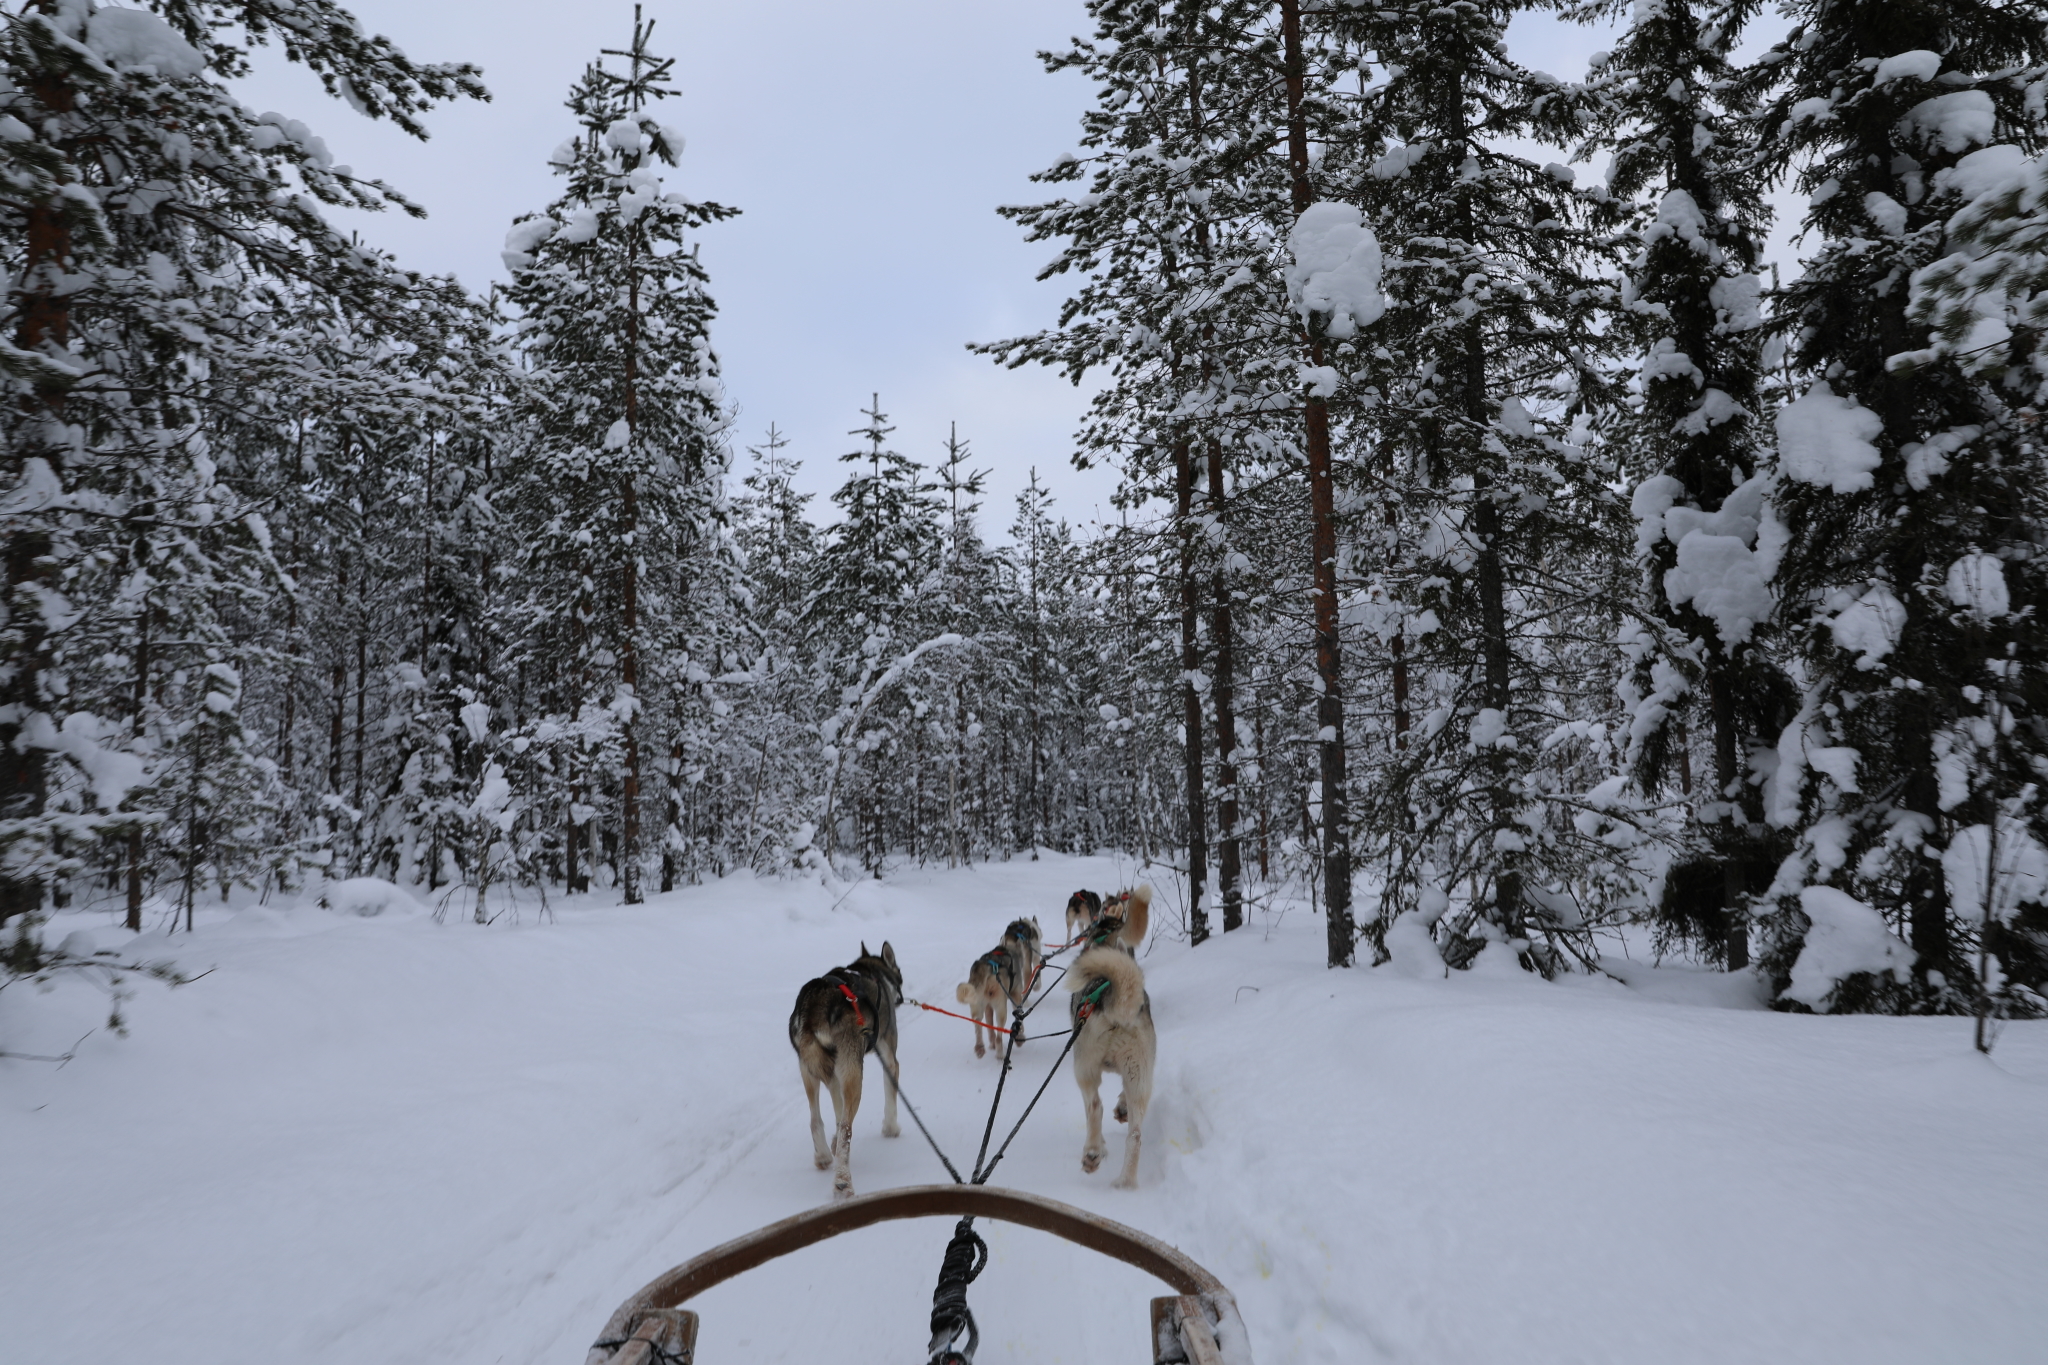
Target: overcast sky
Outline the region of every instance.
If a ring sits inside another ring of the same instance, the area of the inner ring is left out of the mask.
[[[1073,522],[1107,515],[1113,476],[1071,469],[1071,437],[1085,397],[1050,373],[1004,370],[964,348],[1052,324],[1063,290],[1032,279],[1052,248],[1028,243],[993,209],[1035,196],[1028,176],[1073,147],[1088,91],[1076,75],[1047,76],[1034,54],[1085,28],[1084,9],[1072,0],[996,3],[986,0],[740,0],[653,0],[656,52],[675,57],[679,95],[662,113],[689,141],[671,188],[743,209],[743,216],[705,231],[701,250],[721,312],[712,335],[739,418],[736,445],[754,444],[771,420],[789,436],[821,515],[872,391],[896,424],[896,448],[930,463],[954,420],[992,476],[984,523],[995,532],[1009,524],[1014,496],[1035,464]],[[417,60],[481,64],[493,102],[442,107],[427,118],[433,139],[421,145],[328,99],[311,78],[272,59],[240,94],[258,112],[274,109],[310,123],[344,164],[389,181],[430,211],[424,222],[397,215],[348,215],[351,224],[413,268],[452,273],[477,292],[505,276],[498,255],[513,217],[542,208],[557,191],[544,159],[574,128],[562,101],[571,82],[602,48],[628,45],[633,5],[612,0],[355,0],[354,13]],[[1541,18],[1517,24],[1515,56],[1562,77],[1580,76],[1599,37]]]

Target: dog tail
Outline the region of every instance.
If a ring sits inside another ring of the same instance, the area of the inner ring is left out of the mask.
[[[1092,946],[1079,955],[1066,979],[1068,989],[1077,993],[1088,988],[1097,980],[1107,979],[1110,984],[1108,993],[1098,1012],[1116,1024],[1128,1024],[1135,1021],[1145,1000],[1144,973],[1134,957],[1116,948]]]
[[[960,1003],[969,1003],[971,995],[971,984],[963,981],[956,986],[956,1000]]]
[[[1144,885],[1132,890],[1124,915],[1125,924],[1120,936],[1122,942],[1135,950],[1143,944],[1149,926],[1149,912],[1153,891],[1150,885]]]

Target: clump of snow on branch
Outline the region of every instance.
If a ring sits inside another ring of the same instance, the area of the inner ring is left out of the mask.
[[[1831,1008],[1833,994],[1844,979],[1859,974],[1888,973],[1903,982],[1915,958],[1913,951],[1889,931],[1882,914],[1836,888],[1809,886],[1799,892],[1800,908],[1812,922],[1791,973],[1791,984],[1783,995],[1824,1014]]]
[[[1290,299],[1306,323],[1314,313],[1328,314],[1327,335],[1338,340],[1355,336],[1358,329],[1376,322],[1385,312],[1385,300],[1381,292],[1381,253],[1376,236],[1364,223],[1360,210],[1353,205],[1323,202],[1303,210],[1287,239],[1294,261],[1285,274]]]
[[[1786,476],[1804,483],[1830,488],[1837,493],[1848,493],[1870,488],[1881,457],[1873,442],[1882,432],[1882,421],[1877,414],[1846,397],[1837,396],[1823,379],[1778,414],[1776,421],[1780,462]]]

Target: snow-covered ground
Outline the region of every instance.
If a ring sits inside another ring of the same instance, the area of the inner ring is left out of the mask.
[[[195,934],[126,945],[213,974],[176,990],[144,982],[128,1007],[130,1037],[94,1033],[67,1066],[0,1060],[0,1338],[7,1360],[146,1360],[159,1365],[577,1362],[614,1305],[649,1278],[714,1243],[827,1199],[831,1174],[814,1169],[785,1015],[800,982],[888,938],[913,996],[942,1003],[1011,915],[1035,912],[1053,933],[1068,891],[1120,880],[1111,861],[1046,858],[842,887],[732,879],[628,909],[581,900],[485,928],[393,910],[371,919],[308,906],[217,912]],[[1097,1210],[1178,1244],[1234,1288],[1262,1365],[1302,1362],[1992,1361],[2037,1358],[2048,1346],[2048,1028],[2011,1025],[1990,1061],[1971,1053],[1967,1021],[1776,1016],[1727,979],[1668,967],[1554,984],[1483,970],[1454,978],[1322,969],[1322,922],[1300,910],[1192,951],[1161,940],[1147,956],[1162,1062],[1138,1191],[1110,1190],[1122,1129],[1103,1174],[1080,1173],[1081,1111],[1071,1080],[1059,1076],[1001,1168],[1000,1182]],[[704,1361],[918,1360],[945,1224],[921,1221],[855,1233],[753,1272],[700,1299]],[[1145,1361],[1147,1278],[1040,1233],[987,1224],[993,1261],[970,1295],[984,1333],[981,1361]],[[968,1024],[906,1010],[903,1082],[956,1162],[972,1158],[997,1066],[973,1058]],[[39,999],[21,985],[0,996],[0,1049],[60,1053],[104,1015],[104,1000],[75,983]],[[906,1114],[902,1139],[881,1140],[879,1074],[872,1066],[853,1157],[860,1190],[945,1178]],[[1036,1083],[1059,1043],[1027,1046],[1009,1093]],[[56,932],[92,925],[103,948],[125,944],[103,916],[65,915]]]

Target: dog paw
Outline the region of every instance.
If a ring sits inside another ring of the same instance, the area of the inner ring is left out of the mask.
[[[1126,1103],[1120,1099],[1114,1111],[1114,1119],[1120,1123],[1128,1123],[1129,1115]]]
[[[1084,1149],[1082,1157],[1082,1168],[1085,1173],[1092,1174],[1099,1169],[1104,1155],[1103,1151],[1092,1149]]]
[[[833,1196],[833,1202],[842,1202],[854,1198],[854,1191],[850,1179],[842,1182],[835,1180]]]
[[[829,1169],[833,1162],[833,1155],[828,1152],[816,1152],[814,1156],[814,1162],[817,1169],[822,1170]]]
[[[1112,1182],[1112,1188],[1121,1189],[1134,1189],[1138,1183],[1134,1177],[1120,1176]]]
[[[983,1058],[986,1054],[986,1048],[978,1042],[975,1048],[975,1055],[978,1059]]]
[[[902,1131],[899,1124],[893,1121],[889,1121],[884,1124],[881,1130],[882,1136],[886,1138],[895,1138],[900,1136]]]

